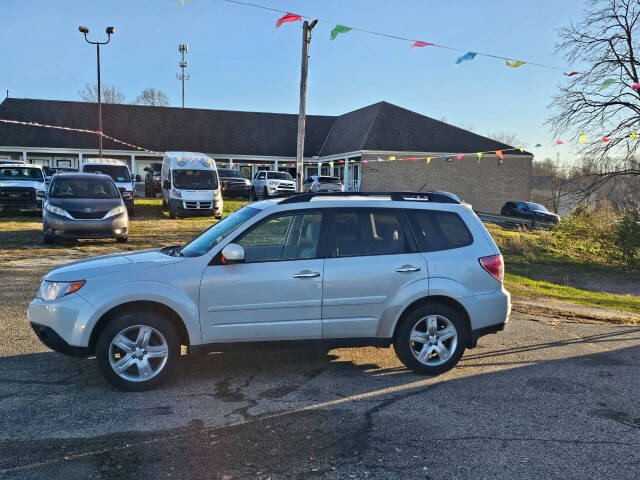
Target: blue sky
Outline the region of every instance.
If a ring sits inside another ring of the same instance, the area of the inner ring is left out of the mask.
[[[90,27],[90,38],[103,38],[105,26],[114,25],[118,30],[111,43],[102,52],[102,82],[117,85],[129,102],[146,86],[166,91],[173,107],[180,105],[180,85],[176,78],[179,42],[190,44],[186,103],[189,107],[297,113],[298,108],[301,22],[273,28],[279,14],[230,4],[219,0],[193,0],[180,7],[175,0],[67,0],[0,0],[0,93],[9,88],[13,97],[79,100],[78,92],[86,82],[95,83],[95,48],[86,44],[77,29],[80,24]],[[516,134],[539,159],[561,152],[562,158],[570,158],[570,147],[552,147],[554,140],[543,123],[548,114],[547,107],[559,84],[566,81],[561,72],[526,65],[517,69],[506,68],[503,61],[481,57],[456,67],[454,61],[461,53],[429,47],[410,52],[409,43],[353,31],[328,41],[332,24],[321,23],[316,27],[311,46],[307,113],[315,114],[340,114],[382,100],[455,124],[472,125],[477,133],[504,131]],[[397,0],[255,0],[261,4],[306,15],[335,20],[344,24],[522,60],[569,68],[562,57],[555,54],[556,30],[582,16],[583,2],[572,0],[540,0],[533,2],[497,0]],[[545,147],[532,148],[538,142]]]

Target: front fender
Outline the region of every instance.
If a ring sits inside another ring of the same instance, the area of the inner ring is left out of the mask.
[[[86,320],[86,324],[82,330],[83,339],[76,339],[81,343],[74,343],[80,345],[88,345],[91,333],[99,320],[105,313],[120,305],[132,302],[141,301],[160,303],[174,310],[180,318],[186,329],[192,344],[202,344],[202,339],[198,311],[197,300],[193,300],[181,290],[169,284],[150,281],[135,281],[100,290],[97,295],[82,296],[85,300],[95,307],[95,312]]]

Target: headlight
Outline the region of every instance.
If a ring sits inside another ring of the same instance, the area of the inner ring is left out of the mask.
[[[45,208],[46,208],[46,210],[52,213],[72,219],[74,218],[65,210],[61,208],[54,206],[50,204],[47,204]]]
[[[245,185],[247,186],[251,186],[251,181],[248,179],[243,180],[245,181]]]
[[[116,207],[107,212],[107,214],[102,218],[106,219],[119,214],[124,213],[127,211],[125,206],[124,205],[120,205]]]
[[[82,288],[86,282],[85,280],[70,282],[62,282],[46,281],[45,279],[42,283],[36,295],[36,297],[46,301],[52,301],[60,298],[64,296],[75,292]]]
[[[44,197],[45,195],[45,191],[43,190],[36,190],[36,195],[39,197]]]
[[[170,192],[170,195],[171,197],[180,199],[181,198],[181,194],[180,191],[179,191],[174,188],[172,188]]]

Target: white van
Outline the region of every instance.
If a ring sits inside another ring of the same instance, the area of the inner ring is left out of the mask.
[[[120,192],[128,212],[129,217],[134,216],[134,196],[135,186],[134,181],[140,181],[139,175],[134,179],[131,174],[128,165],[123,161],[116,159],[102,158],[104,159],[85,159],[82,166],[82,173],[91,173],[104,174],[110,176],[116,184]]]
[[[190,152],[166,152],[163,158],[161,177],[162,183],[163,206],[167,207],[169,211],[169,218],[174,218],[185,215],[196,214],[214,215],[218,219],[222,217],[223,203],[215,160],[202,153]]]

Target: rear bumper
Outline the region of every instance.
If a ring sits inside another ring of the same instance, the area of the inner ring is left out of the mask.
[[[473,343],[475,336],[475,342],[481,336],[501,331],[508,321],[511,311],[510,293],[501,286],[499,289],[492,293],[461,298],[457,299],[464,307],[470,319],[472,334],[470,339]]]

